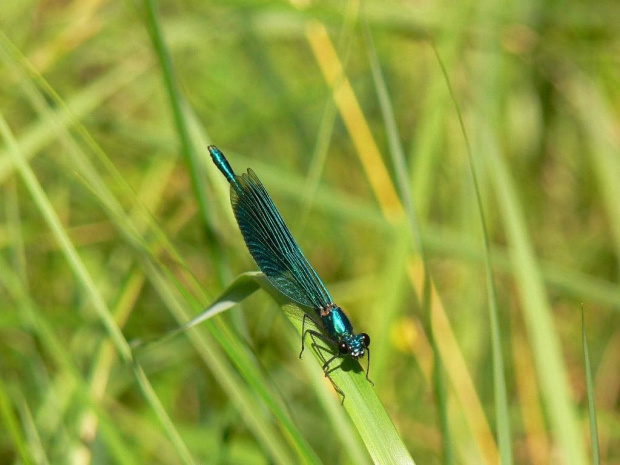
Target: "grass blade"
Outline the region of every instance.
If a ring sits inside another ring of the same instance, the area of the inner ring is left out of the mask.
[[[160,261],[154,254],[151,244],[144,244],[142,237],[145,224],[150,227],[147,234],[154,232],[156,247],[163,248],[173,257],[182,262],[179,255],[172,247],[168,239],[154,223],[151,216],[133,196],[133,190],[129,187],[103,152],[89,136],[87,132],[79,122],[72,120],[94,152],[125,192],[135,205],[137,213],[145,223],[138,226],[135,219],[126,215],[120,203],[102,180],[99,174],[84,156],[80,157],[78,149],[73,153],[76,169],[107,211],[112,220],[122,232],[130,244],[137,249],[139,255],[148,260]],[[220,323],[219,327],[229,333],[216,332],[220,342],[233,353],[232,358],[241,369],[249,378],[250,383],[257,387],[273,410],[276,416],[282,420],[283,429],[289,430],[286,436],[307,462],[316,462],[316,458],[301,435],[296,431],[282,405],[274,399],[274,394],[266,384],[263,376],[248,358],[238,341],[230,343],[236,337]],[[273,459],[280,463],[290,463],[291,459],[283,443],[276,433],[265,421],[265,412],[259,409],[252,394],[246,389],[237,387],[228,391],[238,394],[238,405],[245,405],[247,419],[255,434],[264,440],[266,449],[271,451]],[[230,387],[240,382],[232,373],[232,369],[223,360],[215,361],[217,350],[202,351],[205,360],[210,359],[212,368],[221,376],[221,382]],[[161,423],[173,443],[179,444],[177,431],[169,430],[171,422],[167,420]],[[51,98],[58,101],[60,107],[65,108],[64,104],[42,78],[38,76],[41,85],[47,90]],[[70,135],[63,132],[66,128],[60,127],[56,128],[70,144],[75,145]],[[193,277],[189,276],[189,282],[194,284],[193,289],[199,295],[203,293]],[[157,282],[156,287],[159,290],[171,285],[164,279]],[[159,418],[163,418],[157,404],[152,404],[153,409],[159,412]],[[187,459],[189,455],[178,447],[179,454]],[[59,226],[59,237],[66,237],[66,233]],[[151,273],[151,279],[162,279]],[[139,386],[145,387],[146,378]],[[152,400],[152,396],[147,396],[147,400]],[[14,152],[19,148],[15,144]],[[31,88],[31,93],[37,91]],[[188,319],[183,315],[183,321]]]
[[[365,35],[375,87],[377,91],[383,118],[387,131],[391,157],[394,164],[400,198],[404,206],[405,213],[409,223],[409,229],[412,244],[420,255],[424,269],[424,289],[422,302],[424,314],[429,316],[426,326],[433,351],[433,382],[438,406],[439,422],[442,436],[443,452],[443,459],[445,463],[450,464],[454,463],[454,453],[449,425],[447,401],[447,396],[442,359],[436,343],[436,339],[430,319],[431,312],[430,291],[431,281],[426,264],[424,249],[417,215],[410,186],[407,177],[408,170],[406,166],[404,151],[402,147],[388,90],[382,73],[370,30],[365,24]]]
[[[381,464],[413,464],[414,462],[383,406],[378,398],[372,385],[366,380],[364,371],[357,362],[352,363],[348,360],[329,373],[335,384],[339,386],[346,395],[343,405],[361,437],[374,463]],[[295,304],[289,302],[281,304],[283,309],[301,336],[303,311]],[[316,350],[312,351],[318,362],[322,363],[320,356]],[[270,286],[265,278],[264,288],[268,290]]]
[[[570,393],[570,388],[558,332],[554,324],[552,308],[547,297],[531,235],[528,230],[525,204],[521,202],[518,190],[500,142],[503,138],[501,125],[504,108],[501,96],[504,90],[501,71],[508,61],[496,41],[479,62],[477,80],[478,101],[476,127],[477,150],[484,158],[486,171],[492,183],[505,233],[510,247],[516,283],[539,377],[543,397],[549,412],[549,418],[564,461],[571,464],[584,464],[586,460],[580,428]],[[479,18],[479,26],[495,32],[499,31],[502,27],[490,10],[482,13]]]
[[[590,424],[590,435],[593,459],[593,463],[596,465],[600,465],[600,458],[598,432],[597,424],[596,411],[594,397],[594,391],[589,352],[587,340],[585,320],[583,306],[581,314],[582,320],[582,337],[584,356],[585,375],[586,380],[589,416]]]
[[[144,0],[146,11],[147,26],[152,39],[154,48],[161,64],[165,86],[172,109],[175,124],[182,152],[188,164],[194,193],[198,203],[208,243],[214,243],[214,235],[212,231],[209,216],[207,193],[207,187],[204,177],[204,170],[193,144],[190,132],[190,124],[184,111],[185,102],[176,79],[171,56],[165,42],[156,10],[155,0]],[[220,281],[222,276],[221,264],[218,254],[218,247],[208,249],[213,256],[214,262],[219,272]]]
[[[18,145],[3,115],[0,113],[0,132],[9,147],[9,152],[16,166],[19,173],[30,192],[32,197],[61,246],[67,260],[86,291],[123,360],[128,362],[131,358],[131,351],[121,332],[110,313],[104,300],[87,270],[54,210],[42,187],[22,155]]]
[[[489,128],[484,127],[482,136],[484,141],[483,152],[487,161],[486,165],[492,176],[500,204],[504,223],[511,246],[511,253],[517,284],[523,304],[524,314],[533,347],[534,358],[537,366],[543,394],[550,411],[550,419],[563,452],[564,459],[571,463],[580,464],[585,463],[585,456],[573,405],[570,398],[566,369],[563,361],[557,332],[554,327],[550,305],[545,295],[544,286],[533,248],[528,235],[524,214],[519,203],[514,185],[496,142]]]
[[[347,395],[343,405],[361,436],[374,463],[391,464],[414,464],[412,459],[370,383],[365,378],[365,374],[359,363],[347,360],[344,367],[338,367],[330,373],[334,381]],[[271,295],[282,308],[301,336],[303,310],[273,288],[265,276],[259,272],[249,272],[241,275],[203,312],[190,322],[156,341],[157,343],[175,334],[193,327],[198,323],[203,322],[241,302],[260,287]],[[316,350],[312,350],[318,361],[323,362]]]
[[[485,267],[487,282],[487,286],[493,362],[493,378],[498,435],[498,441],[501,463],[507,465],[512,465],[512,444],[508,400],[502,350],[501,345],[502,337],[499,322],[497,296],[491,259],[491,250],[478,180],[475,167],[473,154],[459,105],[454,94],[447,71],[436,47],[433,42],[433,50],[440,66],[451,97],[453,101],[461,128],[466,144],[470,169],[475,192],[483,238],[485,257]]]
[[[35,463],[34,459],[29,448],[25,437],[20,427],[20,423],[15,413],[5,385],[5,380],[0,377],[0,418],[9,434],[9,436],[14,444],[20,460],[29,465]]]
[[[67,261],[72,268],[76,276],[90,297],[94,307],[107,330],[122,360],[127,363],[132,360],[131,349],[121,332],[109,310],[106,303],[81,259],[46,195],[31,169],[24,159],[3,115],[0,113],[0,132],[8,143],[10,153],[19,173],[24,181],[34,200],[61,246]],[[190,455],[171,422],[168,419],[162,423],[169,436],[185,463],[193,463]],[[151,403],[161,420],[165,418],[158,407],[159,402]],[[145,376],[139,384],[143,387],[149,387]],[[153,398],[146,389],[147,400],[153,401]]]
[[[161,344],[173,337],[194,327],[239,304],[257,290],[258,290],[260,285],[258,279],[263,273],[258,272],[248,272],[240,275],[206,308],[195,317],[188,322],[164,335],[149,341],[141,341],[137,340],[132,342],[132,346],[135,350],[144,348],[148,345],[157,344]]]

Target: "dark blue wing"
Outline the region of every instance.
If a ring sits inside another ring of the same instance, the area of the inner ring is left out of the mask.
[[[286,225],[268,193],[254,172],[249,168],[247,174],[235,176],[237,184],[231,183],[231,201],[234,213],[248,249],[261,270],[278,290],[294,301],[308,307],[318,308],[325,307],[332,302],[332,298],[319,277],[305,257]]]

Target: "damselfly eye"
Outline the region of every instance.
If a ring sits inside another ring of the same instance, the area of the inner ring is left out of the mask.
[[[349,351],[349,347],[346,342],[342,342],[339,346],[339,353],[342,355],[344,355],[348,353]]]
[[[365,347],[369,347],[370,343],[370,338],[368,334],[364,333],[361,334],[363,343]]]

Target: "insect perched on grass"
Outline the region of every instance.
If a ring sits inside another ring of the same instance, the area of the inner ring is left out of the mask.
[[[327,360],[323,357],[323,370],[338,393],[345,397],[344,393],[333,381],[329,375],[331,362],[338,357],[346,356],[356,360],[367,355],[366,379],[372,383],[368,376],[370,363],[370,337],[365,333],[355,334],[351,323],[341,308],[334,303],[324,284],[303,254],[265,188],[254,172],[250,169],[240,176],[236,175],[222,152],[212,144],[208,149],[215,164],[224,175],[230,184],[231,203],[239,227],[249,250],[260,269],[275,288],[290,299],[301,305],[315,310],[318,320],[304,312],[302,326],[302,348],[300,354],[301,359],[304,349],[305,335],[310,334],[314,348],[320,349],[317,339],[337,348],[337,353]],[[324,330],[325,334],[305,327],[308,318]]]

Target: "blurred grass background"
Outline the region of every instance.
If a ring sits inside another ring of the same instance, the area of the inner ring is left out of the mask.
[[[492,350],[481,226],[464,136],[432,43],[443,60],[470,138],[491,245],[514,461],[518,463],[584,463],[592,454],[581,330],[581,302],[585,310],[602,463],[620,463],[620,286],[619,6],[614,2],[366,2],[158,2],[154,7],[181,93],[169,98],[145,5],[140,2],[6,0],[0,12],[0,200],[0,463],[362,463],[370,459],[327,380],[311,360],[298,361],[299,337],[276,304],[262,292],[194,332],[142,353],[134,366],[128,342],[162,336],[204,308],[241,272],[256,269],[233,222],[226,183],[208,160],[206,144],[217,143],[238,173],[251,166],[264,182],[302,248],[358,330],[372,335],[374,386],[416,463],[441,463],[448,459],[432,375],[431,327],[444,364],[449,440],[456,463],[497,463],[498,453]],[[422,305],[420,255],[395,187],[403,174],[412,195],[427,268],[433,282],[433,310]],[[390,126],[376,82],[365,25],[371,33],[407,165],[393,164]],[[190,129],[184,146],[170,103],[175,101]]]

